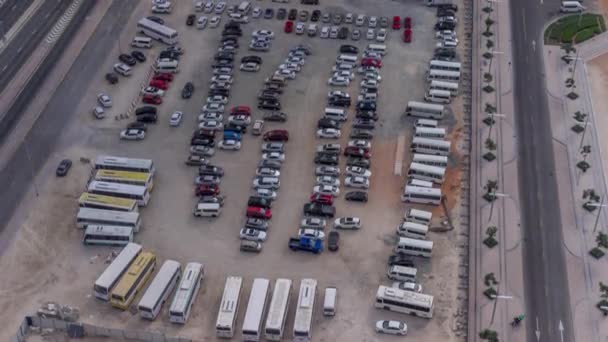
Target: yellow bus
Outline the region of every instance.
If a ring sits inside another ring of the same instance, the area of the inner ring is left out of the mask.
[[[136,200],[124,198],[109,196],[102,195],[85,192],[79,197],[79,207],[98,209],[115,210],[119,211],[132,212],[138,212],[138,205]]]
[[[154,185],[153,180],[153,174],[146,172],[122,171],[105,169],[101,169],[96,171],[94,178],[96,180],[101,181],[118,183],[132,185],[144,186],[148,188],[148,192],[152,190]]]
[[[129,267],[126,273],[122,276],[117,284],[113,289],[111,293],[111,297],[110,301],[112,306],[125,310],[129,307],[137,295],[143,288],[153,273],[156,265],[156,255],[150,252],[141,252]]]

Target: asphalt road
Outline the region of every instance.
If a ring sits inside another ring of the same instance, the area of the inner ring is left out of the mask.
[[[116,44],[116,39],[134,9],[138,5],[136,1],[120,1],[114,1],[91,37],[75,61],[67,75],[57,88],[52,98],[23,141],[30,147],[26,150],[31,158],[31,164],[23,144],[19,147],[4,169],[0,170],[0,231],[4,230],[6,226],[27,190],[32,183],[33,174],[42,168],[51,154],[67,122],[71,120],[75,113],[76,105],[85,94],[91,75],[99,68],[99,64]],[[4,247],[0,240],[0,254]],[[36,96],[33,90],[29,96]],[[35,170],[30,172],[24,170]]]
[[[542,31],[544,23],[548,21],[551,14],[556,15],[560,3],[555,0],[541,2],[534,0],[510,0],[513,54],[515,114],[517,127],[519,157],[520,203],[522,210],[522,224],[524,239],[523,265],[526,303],[527,341],[574,341],[573,328],[564,252],[557,183],[555,176],[555,165],[547,95],[542,54]]]
[[[34,0],[6,0],[0,8],[0,36],[2,36],[8,32],[23,13],[31,4]]]
[[[0,92],[2,92],[21,67],[27,58],[49,32],[60,17],[66,10],[72,2],[71,0],[46,0],[22,28],[13,38],[9,44],[0,55]],[[6,6],[5,4],[0,10]]]

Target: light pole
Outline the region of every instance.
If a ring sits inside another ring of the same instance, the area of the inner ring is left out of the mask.
[[[493,210],[494,203],[497,197],[508,197],[508,195],[506,194],[493,192],[491,193],[494,199],[491,201],[491,205],[489,218],[488,222],[490,222],[492,218]]]
[[[584,129],[582,133],[581,140],[579,144],[579,151],[580,149],[581,151],[584,140],[586,132],[587,126],[592,126],[589,122],[589,116],[592,114],[587,114],[585,118],[584,127]]]
[[[487,116],[491,117],[492,119],[490,122],[489,132],[488,135],[488,139],[490,138],[492,129],[493,127],[494,121],[494,117],[499,117],[501,118],[507,116],[503,114],[491,113],[487,113]]]
[[[597,207],[599,208],[596,217],[594,225],[593,232],[594,233],[596,232],[597,226],[599,222],[599,218],[603,207],[608,206],[602,203],[604,203],[604,196],[602,196],[599,204],[597,203],[592,203],[586,204],[586,206],[593,207]]]
[[[494,301],[491,319],[490,326],[493,325],[495,316],[495,313],[497,306],[498,299],[510,299],[514,298],[512,296],[504,295],[494,295],[491,297],[495,300]]]
[[[504,53],[500,51],[497,51],[491,50],[490,53],[491,54],[489,66],[488,70],[488,74],[491,71],[492,63],[494,56],[495,55],[499,55]]]

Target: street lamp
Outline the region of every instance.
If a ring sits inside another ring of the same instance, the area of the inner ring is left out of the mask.
[[[595,221],[593,231],[595,234],[597,227],[602,208],[608,206],[608,205],[603,204],[604,202],[604,196],[602,196],[599,204],[597,203],[591,203],[585,204],[586,206],[591,207],[597,207],[599,208],[598,211]]]
[[[491,194],[494,198],[495,199],[491,201],[491,205],[489,218],[488,222],[490,222],[492,218],[494,202],[496,197],[507,197],[510,195],[506,194],[493,192]]]
[[[492,129],[494,122],[494,117],[497,117],[502,118],[506,116],[505,114],[491,113],[487,113],[487,116],[491,117],[492,119],[489,126],[490,126],[488,135],[488,139],[490,138]]]
[[[579,151],[580,149],[581,151],[584,140],[586,132],[587,126],[592,126],[589,122],[589,118],[591,114],[587,114],[585,118],[585,121],[583,125],[584,129],[582,133],[581,139],[579,145]]]
[[[497,305],[498,299],[512,299],[513,297],[514,296],[502,295],[493,295],[491,296],[494,300],[493,308],[490,325],[492,325],[494,321],[495,313]]]
[[[500,55],[504,53],[505,52],[490,50],[492,51],[489,51],[491,55],[490,60],[488,71],[489,73],[491,70],[492,63],[494,56],[495,55]]]

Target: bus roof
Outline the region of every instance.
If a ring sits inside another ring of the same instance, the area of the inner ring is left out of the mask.
[[[225,286],[221,301],[216,323],[216,327],[232,327],[236,314],[237,314],[238,304],[240,297],[243,279],[242,277],[234,276],[227,277]]]
[[[412,144],[419,144],[435,146],[440,147],[444,147],[449,149],[451,146],[451,142],[446,140],[434,139],[430,138],[418,137],[414,137],[412,141]]]
[[[292,282],[290,279],[280,278],[276,280],[273,294],[270,306],[266,323],[266,327],[275,328],[279,328],[282,326],[283,318],[287,309],[289,294],[291,290],[291,286]]]
[[[405,194],[420,195],[434,196],[438,196],[441,197],[441,189],[437,188],[420,187],[414,186],[406,185],[404,191]]]
[[[120,272],[126,268],[136,256],[140,253],[142,249],[141,245],[134,243],[128,243],[111,263],[98,278],[94,284],[97,285],[102,286],[106,288],[110,287],[112,283]]]
[[[133,285],[145,268],[147,264],[154,261],[156,257],[152,252],[141,252],[129,267],[129,268],[121,278],[114,289],[112,291],[112,295],[117,295],[124,298]]]
[[[129,212],[100,209],[80,207],[78,212],[77,219],[100,219],[110,221],[127,222],[131,222],[136,223],[139,219],[139,212]]]
[[[152,173],[145,172],[125,171],[106,169],[98,169],[95,174],[95,179],[100,180],[106,180],[111,181],[111,179],[126,179],[136,181],[145,182],[149,182],[152,177]]]
[[[443,105],[430,103],[415,101],[408,101],[407,107],[418,108],[430,109],[434,110],[441,111],[445,110]]]
[[[433,241],[427,240],[416,239],[404,237],[400,237],[398,241],[398,245],[403,245],[407,244],[407,245],[419,247],[423,248],[432,249],[433,245]]]
[[[144,17],[144,18],[140,19],[137,25],[139,26],[143,26],[148,28],[162,32],[169,36],[177,35],[178,32],[174,29],[164,25],[158,23],[154,21]]]
[[[130,235],[133,231],[133,227],[124,226],[106,225],[87,225],[85,232],[85,236],[93,234],[101,234],[109,236],[115,236]]]
[[[129,166],[137,168],[152,168],[153,164],[153,161],[149,159],[141,159],[121,157],[100,155],[96,158],[95,165],[95,169],[100,168],[101,165],[108,167],[114,166],[121,167]],[[144,19],[154,23],[154,22],[144,18]]]
[[[79,197],[79,204],[89,203],[94,204],[111,207],[116,206],[116,207],[131,208],[137,208],[137,201],[132,199],[123,198],[96,194],[85,192]]]
[[[454,82],[445,81],[437,80],[432,80],[430,85],[431,87],[435,86],[439,86],[443,87],[457,90],[459,88],[459,84]]]
[[[414,162],[421,161],[428,161],[443,162],[447,163],[448,162],[448,158],[447,156],[443,156],[433,155],[421,153],[415,153],[414,152],[412,161]]]
[[[255,278],[252,287],[243,323],[242,330],[245,331],[258,331],[260,324],[263,319],[263,313],[265,308],[265,304],[267,299],[270,285],[270,280],[263,278]]]
[[[445,174],[446,169],[442,167],[433,166],[419,163],[413,161],[410,165],[409,169],[412,170],[416,170],[420,171],[434,174],[444,176]]]
[[[433,66],[434,65],[440,66],[455,67],[459,68],[461,67],[461,63],[457,62],[446,61],[438,60],[431,60],[429,63],[429,65]]]
[[[316,294],[317,280],[309,278],[305,278],[301,280],[298,300],[294,324],[294,331],[307,331],[311,329],[312,316],[313,316],[314,303]]]
[[[102,191],[107,191],[119,193],[138,195],[139,196],[144,196],[148,190],[147,187],[143,186],[117,183],[101,181],[94,180],[89,183],[88,190],[89,192]]]
[[[172,260],[166,260],[161,267],[153,280],[148,287],[146,291],[139,302],[138,307],[145,307],[150,309],[154,307],[157,299],[161,296],[165,288],[175,272],[181,269],[181,266],[179,262]]]
[[[405,302],[417,305],[418,306],[430,308],[433,306],[434,297],[431,295],[424,294],[411,291],[407,291],[396,288],[380,285],[377,291],[377,298],[381,297],[384,298],[390,298],[401,302]]]
[[[193,262],[189,262],[186,266],[183,272],[181,280],[179,286],[176,291],[174,299],[171,305],[170,311],[186,311],[186,305],[188,304],[189,292],[194,290],[194,288],[196,285],[196,280],[203,275],[203,265],[199,263]]]

